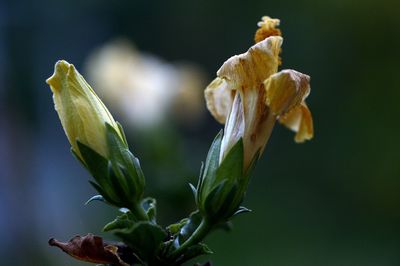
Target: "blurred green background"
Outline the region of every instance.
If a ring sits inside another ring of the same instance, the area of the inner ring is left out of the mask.
[[[149,1],[142,0],[120,1],[91,0],[87,1],[20,0],[16,1],[1,0],[0,5],[0,260],[0,265],[88,265],[70,258],[59,250],[49,247],[46,242],[51,236],[64,241],[75,235],[90,232],[110,237],[101,233],[102,226],[115,217],[115,211],[99,202],[87,207],[82,204],[95,193],[87,181],[90,177],[69,153],[69,145],[54,110],[51,93],[44,81],[52,74],[55,60],[66,59],[83,72],[85,61],[93,50],[113,39],[122,37],[133,42],[139,50],[156,55],[169,62],[186,61],[194,62],[204,70],[207,83],[213,79],[216,71],[228,57],[246,51],[252,44],[257,21],[264,15],[280,18],[284,38],[282,67],[295,69],[311,76],[312,91],[308,103],[314,117],[315,139],[300,146],[292,142],[293,134],[280,126],[276,127],[253,177],[244,205],[254,211],[234,219],[234,230],[229,233],[218,230],[205,240],[216,254],[200,261],[212,260],[215,266],[234,265],[381,266],[400,265],[400,158],[399,153],[400,77],[400,2],[393,0],[361,0],[241,1],[237,0]],[[129,130],[129,138],[134,152],[141,160],[147,179],[147,194],[157,197],[161,224],[166,225],[179,219],[195,207],[187,182],[194,182],[212,139],[221,127],[207,112],[202,118],[190,126],[169,119],[151,133]],[[124,117],[114,116],[124,124]]]

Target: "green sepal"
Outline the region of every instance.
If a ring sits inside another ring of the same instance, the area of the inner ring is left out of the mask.
[[[129,148],[128,145],[128,144],[127,140],[126,135],[122,126],[117,120],[116,123],[120,132],[122,136],[122,139],[125,144],[127,148]]]
[[[214,188],[209,194],[204,204],[204,207],[207,217],[215,223],[223,222],[232,216],[235,212],[242,199],[241,195],[238,195],[238,187],[236,182],[232,184],[225,178],[221,183]],[[240,197],[240,200],[237,198]]]
[[[215,183],[219,183],[221,181],[226,178],[230,181],[240,180],[243,175],[243,156],[244,152],[243,141],[241,138],[231,149],[223,160],[220,165],[216,171],[216,179]]]
[[[119,204],[116,206],[121,207],[130,207],[133,203],[131,202],[131,198],[129,197],[128,190],[129,190],[126,184],[125,177],[121,174],[117,174],[117,173],[111,162],[110,160],[108,163],[108,175],[110,187],[112,187],[113,191],[117,197]]]
[[[129,212],[128,212],[116,217],[116,219],[105,225],[102,230],[105,232],[111,231],[114,230],[120,230],[127,229],[131,228],[134,224],[134,221],[131,213]]]
[[[106,201],[102,195],[95,195],[93,196],[89,199],[86,201],[84,205],[88,205],[90,203],[94,201],[97,201],[106,202]]]
[[[125,141],[112,126],[106,123],[107,139],[111,164],[116,176],[118,177],[125,194],[135,202],[139,201],[143,195],[145,183],[145,179],[142,171],[140,165],[139,161],[129,150],[127,144]]]
[[[143,199],[141,203],[142,208],[143,208],[147,215],[149,219],[152,223],[156,223],[156,217],[157,213],[156,208],[157,204],[156,203],[156,199],[150,197],[146,197],[148,198]]]
[[[133,249],[134,253],[138,255],[140,259],[148,263],[147,265],[152,265],[152,262],[156,259],[156,255],[160,248],[163,241],[167,236],[167,233],[159,226],[146,221],[147,222],[139,222],[133,225],[131,229],[118,231],[114,234],[122,239],[127,245]]]
[[[103,188],[101,187],[96,183],[92,181],[89,181],[89,182],[97,191],[98,192],[103,196],[106,201],[107,202],[113,205],[118,206],[118,203],[116,202],[111,198],[110,198]]]
[[[195,199],[196,201],[197,197],[197,190],[195,186],[193,184],[189,183],[189,186],[192,192]]]
[[[70,150],[72,154],[81,164],[84,168],[87,168],[87,165],[86,164],[81,158],[74,150],[71,146]]]
[[[187,249],[183,255],[183,256],[178,259],[177,262],[179,264],[183,263],[189,260],[199,256],[204,255],[213,254],[213,252],[208,246],[203,243],[199,243],[197,244],[192,246]]]
[[[216,171],[219,166],[219,160],[221,144],[223,135],[223,131],[221,130],[214,139],[212,144],[208,152],[204,168],[202,164],[201,173],[198,183],[197,187],[198,199],[198,205],[202,206],[203,197],[204,192],[208,193],[210,189],[215,183],[215,179]]]
[[[78,147],[84,162],[85,162],[86,167],[91,174],[99,185],[103,187],[107,186],[107,172],[108,160],[92,149],[88,146],[84,144],[79,141],[77,141],[77,145]]]

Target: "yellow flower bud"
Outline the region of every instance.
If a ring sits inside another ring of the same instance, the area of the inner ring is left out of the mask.
[[[58,114],[65,132],[74,152],[82,159],[77,143],[78,141],[86,145],[101,155],[107,158],[109,154],[106,135],[106,123],[110,124],[118,133],[123,140],[123,135],[114,119],[103,103],[98,97],[93,90],[72,64],[62,60],[56,62],[54,74],[46,80],[50,87],[53,93],[53,99],[55,104],[55,108]]]

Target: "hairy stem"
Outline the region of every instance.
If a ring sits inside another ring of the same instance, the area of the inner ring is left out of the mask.
[[[130,209],[130,210],[137,220],[142,221],[148,221],[149,219],[146,213],[143,208],[142,208],[140,204],[135,204],[135,205],[128,209]]]

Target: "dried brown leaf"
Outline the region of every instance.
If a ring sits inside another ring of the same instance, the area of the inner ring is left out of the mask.
[[[88,234],[85,236],[76,236],[67,242],[61,242],[53,238],[49,240],[49,246],[55,246],[59,248],[71,256],[79,260],[85,261],[93,263],[106,264],[111,264],[119,266],[130,266],[122,260],[118,254],[119,245],[108,244],[104,243],[102,238],[98,236],[92,234]]]

